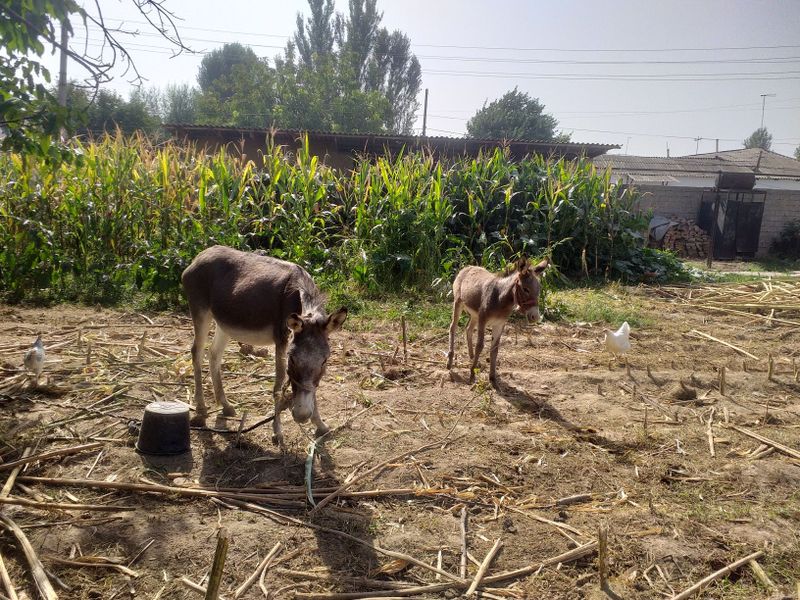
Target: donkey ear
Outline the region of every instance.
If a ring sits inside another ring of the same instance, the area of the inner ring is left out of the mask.
[[[523,254],[519,260],[518,259],[515,265],[518,272],[523,275],[526,273],[530,266],[528,258],[526,254]]]
[[[535,266],[533,270],[535,275],[539,276],[548,268],[549,264],[549,259],[547,257]]]
[[[346,319],[348,312],[346,307],[342,307],[337,311],[331,314],[328,320],[326,327],[326,331],[329,333],[339,330],[342,326]]]
[[[303,322],[301,317],[296,313],[292,313],[287,319],[286,325],[292,332],[296,334],[301,332],[303,328]]]

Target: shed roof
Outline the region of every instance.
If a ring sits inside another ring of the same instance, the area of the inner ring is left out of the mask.
[[[592,159],[614,149],[620,149],[620,145],[570,142],[565,143],[542,140],[517,140],[485,139],[439,136],[420,136],[368,133],[348,133],[313,130],[254,128],[247,128],[211,125],[179,124],[165,124],[164,128],[178,135],[190,138],[202,135],[216,135],[228,141],[245,137],[250,138],[272,135],[277,143],[292,143],[304,135],[308,135],[310,141],[326,142],[335,146],[337,150],[344,151],[377,153],[385,150],[398,151],[404,148],[428,148],[432,150],[451,154],[460,153],[475,154],[482,149],[501,147],[507,147],[515,155],[519,156],[532,153],[572,157],[585,156]]]
[[[781,179],[800,180],[800,162],[776,153],[757,149],[744,149],[708,154],[691,155],[682,157],[646,157],[623,155],[609,155],[599,156],[592,161],[600,168],[611,168],[615,173],[631,175],[673,176],[677,177],[684,176],[711,177],[722,171],[736,173],[755,173],[759,179]]]
[[[764,176],[784,177],[794,179],[800,179],[800,161],[771,151],[758,148],[751,148],[693,155],[686,158],[713,158],[753,170],[757,175]]]

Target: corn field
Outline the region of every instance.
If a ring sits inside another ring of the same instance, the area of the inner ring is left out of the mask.
[[[55,164],[16,154],[0,155],[0,276],[3,300],[116,302],[143,291],[167,305],[180,302],[180,273],[200,250],[215,243],[246,249],[259,249],[303,265],[326,285],[355,285],[368,292],[437,288],[445,289],[460,266],[474,263],[497,269],[523,251],[532,256],[550,255],[561,274],[608,277],[634,276],[643,269],[641,233],[646,228],[646,217],[635,213],[631,191],[614,185],[588,162],[531,158],[514,163],[501,151],[442,164],[421,153],[359,161],[352,173],[341,173],[327,167],[305,147],[290,155],[279,148],[269,148],[255,165],[220,152],[209,156],[193,148],[170,143],[155,145],[143,137],[126,138],[120,135],[74,145],[75,161]]]

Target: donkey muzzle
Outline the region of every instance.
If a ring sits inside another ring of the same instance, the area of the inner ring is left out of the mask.
[[[536,305],[524,310],[524,314],[529,322],[539,323],[541,321],[541,317],[538,305]]]
[[[295,422],[302,424],[308,421],[313,413],[315,402],[315,392],[303,389],[295,391],[291,407],[292,416]]]

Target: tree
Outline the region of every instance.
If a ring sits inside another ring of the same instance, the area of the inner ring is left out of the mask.
[[[125,133],[141,131],[151,134],[158,132],[161,122],[160,114],[152,109],[154,91],[150,89],[150,102],[146,101],[142,90],[135,90],[128,101],[114,91],[101,89],[93,99],[86,90],[72,83],[67,88],[67,107],[76,120],[75,132],[93,135],[99,135],[106,132],[112,133],[118,129]]]
[[[794,157],[796,160],[800,160],[800,146],[799,146],[795,149],[794,153]]]
[[[558,124],[557,120],[553,116],[544,113],[544,106],[536,99],[532,99],[526,92],[520,92],[516,87],[499,98],[484,106],[467,122],[467,132],[470,137],[479,138],[535,140],[558,141],[568,141],[569,137],[564,134],[556,135],[555,130]]]
[[[322,127],[337,130],[411,133],[418,108],[417,97],[421,83],[420,63],[410,51],[410,40],[400,31],[390,32],[380,26],[382,14],[377,11],[376,0],[350,0],[348,15],[335,14],[332,0],[309,0],[311,16],[304,20],[300,14],[297,18],[297,31],[282,57],[276,58],[278,101],[276,124],[285,127]]]
[[[6,0],[0,4],[0,38],[3,42],[3,51],[0,55],[0,128],[5,134],[0,146],[5,149],[62,156],[51,140],[57,137],[62,129],[71,130],[80,122],[80,116],[59,106],[56,92],[49,86],[51,75],[41,62],[45,50],[59,49],[66,53],[72,68],[77,67],[82,74],[82,83],[96,94],[102,84],[111,80],[114,67],[121,63],[133,72],[134,80],[140,79],[136,66],[118,37],[124,31],[119,28],[109,28],[104,21],[99,2],[91,3],[94,13],[83,8],[73,0]],[[164,5],[164,0],[132,0],[136,7],[156,31],[172,43],[178,52],[185,48],[173,23],[173,15]],[[62,25],[70,37],[73,31],[70,19],[80,20],[88,33],[99,34],[103,42],[102,51],[92,57],[68,46],[63,48],[57,31]]]
[[[187,84],[168,84],[162,94],[162,117],[165,123],[180,124],[186,124],[195,123],[197,116],[197,90]]]
[[[760,148],[766,150],[770,150],[772,141],[772,136],[765,127],[761,127],[756,130],[747,138],[743,142],[744,148]]]
[[[224,125],[253,126],[269,126],[272,122],[275,102],[274,83],[274,74],[265,60],[260,58],[249,48],[233,42],[213,51],[202,60],[198,76],[200,91],[195,103],[197,116],[201,121]]]
[[[276,59],[276,93],[279,100],[274,112],[274,124],[284,128],[355,132],[375,132],[383,130],[391,111],[388,101],[380,92],[363,92],[353,79],[342,75],[333,59],[319,60],[314,68],[302,67],[295,61],[290,48],[285,59]]]

